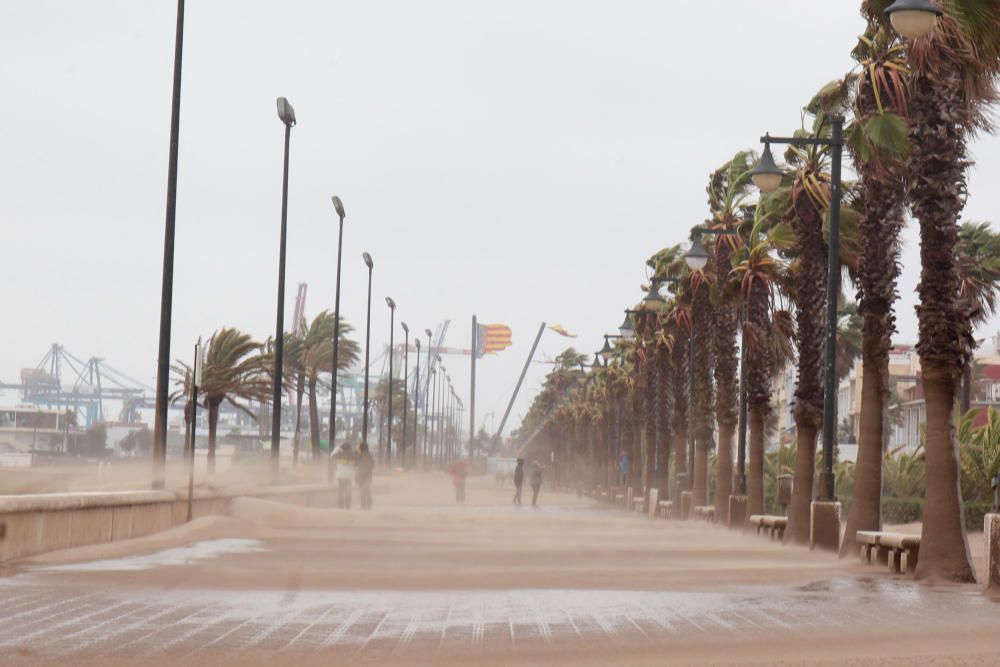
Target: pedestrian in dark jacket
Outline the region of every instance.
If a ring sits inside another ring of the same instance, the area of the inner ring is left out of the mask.
[[[518,458],[513,476],[513,481],[516,491],[512,502],[516,505],[521,505],[521,496],[522,486],[524,479],[524,461],[522,458]]]

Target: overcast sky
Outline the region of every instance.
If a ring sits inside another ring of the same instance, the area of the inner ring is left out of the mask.
[[[468,347],[471,315],[512,326],[514,347],[479,364],[479,421],[490,411],[499,419],[540,322],[560,323],[580,337],[574,342],[546,333],[538,359],[554,358],[569,342],[591,354],[621,321],[623,307],[638,299],[647,256],[686,238],[686,230],[706,217],[705,187],[709,173],[740,149],[755,148],[762,132],[787,133],[799,127],[800,109],[822,85],[853,67],[849,52],[863,26],[855,2],[704,0],[700,2],[529,1],[481,2],[188,0],[185,32],[172,356],[188,356],[196,338],[229,324],[262,338],[273,333],[281,184],[282,129],[274,98],[287,95],[298,115],[291,151],[286,324],[290,326],[296,283],[308,282],[307,316],[333,306],[336,223],[329,196],[339,194],[346,205],[342,313],[355,326],[364,323],[365,249],[375,257],[373,345],[388,343],[387,294],[398,302],[398,317],[418,331],[452,319],[447,345]],[[152,385],[155,374],[176,2],[169,0],[5,0],[0,6],[0,182],[2,321],[0,380],[16,383],[20,367],[34,366],[54,341],[81,357],[97,356]],[[975,145],[966,219],[997,219],[1000,139],[984,136]],[[915,342],[914,289],[920,272],[916,229],[907,228],[898,340]],[[512,415],[515,426],[548,367],[535,363]],[[468,358],[445,359],[453,381],[468,396]]]

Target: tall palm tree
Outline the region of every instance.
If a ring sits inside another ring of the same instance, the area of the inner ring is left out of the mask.
[[[880,530],[883,451],[889,397],[889,354],[895,329],[894,304],[898,297],[897,286],[899,271],[900,234],[904,224],[905,189],[903,160],[906,150],[907,72],[904,49],[873,4],[866,1],[861,9],[868,19],[868,27],[853,54],[861,66],[853,101],[854,122],[848,127],[848,145],[859,177],[855,189],[859,206],[858,233],[861,240],[856,274],[858,291],[858,311],[863,320],[861,345],[862,367],[859,435],[851,504],[840,554],[844,556],[857,552],[856,534],[858,530]]]
[[[963,299],[957,264],[958,223],[966,198],[966,172],[970,164],[967,143],[974,131],[990,128],[988,106],[998,98],[997,78],[1000,73],[1000,3],[947,0],[941,3],[945,12],[929,35],[910,42],[907,55],[911,71],[909,152],[906,161],[908,193],[911,209],[920,226],[922,274],[917,290],[920,297],[918,345],[927,410],[926,438],[927,500],[923,516],[921,555],[915,576],[961,581],[975,581],[963,516],[954,410],[962,373],[973,351],[972,316],[968,302]]]
[[[310,437],[314,460],[319,461],[321,456],[320,439],[320,428],[321,420],[318,409],[318,397],[317,388],[320,382],[320,377],[328,372],[332,363],[335,316],[328,311],[323,311],[315,317],[304,337],[302,365],[306,376],[310,422]],[[341,321],[339,332],[338,371],[352,367],[360,359],[360,345],[349,337],[355,329],[345,320]],[[331,451],[334,443],[330,443]],[[330,400],[336,400],[332,395]]]
[[[775,293],[785,271],[784,263],[772,255],[773,247],[765,232],[764,207],[757,206],[757,221],[747,237],[745,245],[736,255],[733,273],[740,283],[740,291],[746,312],[743,328],[743,339],[746,350],[745,354],[748,413],[748,467],[747,472],[748,514],[761,514],[765,512],[764,479],[764,444],[768,420],[772,411],[771,401],[773,380],[793,357],[792,341],[794,333],[791,315],[786,311],[776,309]]]
[[[716,385],[715,413],[718,429],[716,490],[714,500],[716,521],[728,524],[729,497],[732,492],[732,444],[738,420],[738,408],[739,404],[737,334],[738,325],[737,308],[740,293],[730,282],[733,255],[743,243],[737,232],[742,219],[741,206],[754,190],[750,174],[757,157],[751,152],[741,151],[712,174],[707,189],[712,217],[711,227],[721,232],[727,232],[716,237],[714,265],[715,269],[715,294],[713,309],[712,343],[714,362],[714,377]]]
[[[198,388],[208,412],[208,473],[215,473],[217,429],[221,404],[225,402],[246,413],[256,420],[256,416],[246,402],[256,400],[265,400],[271,393],[271,380],[266,371],[266,358],[262,356],[263,345],[253,340],[250,335],[234,328],[224,327],[213,334],[206,346],[205,365],[202,371],[202,386]],[[191,371],[183,361],[174,366],[186,377]]]
[[[957,267],[960,283],[959,294],[971,314],[972,325],[976,327],[988,321],[997,311],[997,297],[1000,284],[1000,234],[992,231],[989,223],[964,222],[960,227],[957,248]],[[970,361],[963,370],[961,402],[961,414],[967,413],[971,406],[974,362]]]
[[[694,391],[695,409],[694,416],[695,442],[694,481],[691,488],[693,492],[692,502],[694,506],[707,505],[709,454],[712,448],[713,434],[711,415],[714,399],[713,375],[715,362],[711,333],[713,326],[713,312],[710,294],[714,277],[707,268],[691,273],[691,287],[692,291],[694,330],[704,334],[695,336],[695,384]]]

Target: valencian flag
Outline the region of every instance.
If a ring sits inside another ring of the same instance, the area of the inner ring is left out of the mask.
[[[512,342],[512,334],[511,330],[508,326],[501,324],[488,324],[486,325],[478,325],[478,331],[476,349],[477,354],[476,356],[480,358],[487,354],[494,354],[511,346]]]

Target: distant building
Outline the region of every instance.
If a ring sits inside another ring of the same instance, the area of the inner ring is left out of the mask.
[[[41,451],[48,452],[63,451],[67,425],[66,421],[67,417],[64,411],[27,405],[20,405],[12,407],[0,407],[0,452],[20,452]]]

